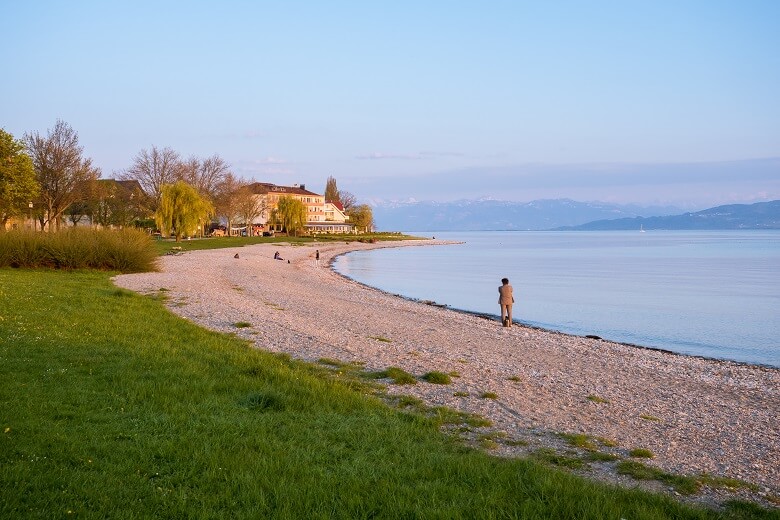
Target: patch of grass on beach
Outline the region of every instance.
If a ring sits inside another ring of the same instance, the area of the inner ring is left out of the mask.
[[[489,432],[478,435],[477,439],[480,445],[484,449],[491,450],[499,447],[499,441],[504,440],[507,435],[505,432]]]
[[[595,438],[602,446],[607,447],[616,447],[619,445],[617,441],[603,437],[597,437]]]
[[[648,421],[660,422],[662,420],[659,418],[651,415],[645,414],[641,414],[640,417],[641,418]]]
[[[511,377],[507,377],[507,380],[515,382],[521,382],[522,380],[523,379],[518,376],[509,376]]]
[[[381,342],[390,343],[393,341],[383,336],[369,336],[370,339],[373,339]]]
[[[520,446],[524,447],[529,445],[529,442],[525,440],[521,439],[512,439],[510,440],[506,440],[505,443],[509,446]]]
[[[453,393],[454,398],[455,397],[467,397],[470,395],[468,392],[458,391],[457,391]]]
[[[592,439],[589,435],[583,434],[578,434],[562,433],[558,435],[566,440],[569,445],[575,447],[581,448],[587,450],[592,451],[596,450],[596,446],[593,444]]]
[[[413,375],[398,367],[390,367],[383,371],[367,373],[366,377],[378,379],[384,379],[388,378],[392,380],[393,384],[402,385],[411,385],[419,383]]]
[[[655,457],[652,451],[644,448],[637,448],[629,450],[629,456],[635,458],[644,458],[651,459]]]
[[[587,400],[591,401],[592,402],[600,404],[605,404],[610,402],[608,400],[596,395],[587,395]]]
[[[533,452],[532,457],[535,460],[548,464],[562,467],[570,469],[579,469],[583,467],[584,463],[580,458],[561,454],[550,448],[542,448]]]
[[[497,394],[493,392],[484,392],[480,394],[480,398],[485,399],[490,399],[494,400],[498,399],[498,394]]]
[[[621,461],[617,463],[617,470],[619,474],[626,475],[638,480],[654,480],[662,482],[674,488],[678,493],[689,495],[695,493],[700,489],[701,485],[700,481],[693,477],[681,475],[674,475],[653,467],[648,466],[637,461]]]
[[[585,456],[585,460],[593,462],[610,462],[614,461],[619,460],[619,456],[609,453],[602,452],[596,451],[589,451]]]
[[[719,519],[722,513],[684,505],[662,496],[598,484],[527,460],[492,457],[440,432],[437,418],[454,417],[453,412],[429,411],[430,418],[394,408],[322,366],[295,361],[289,355],[264,352],[239,339],[203,329],[168,312],[159,300],[117,293],[107,273],[0,269],[0,498],[0,518],[444,518]]]
[[[422,378],[425,381],[432,384],[440,384],[444,385],[451,384],[451,379],[449,375],[445,373],[437,371],[431,371],[423,375]]]
[[[235,323],[234,322],[234,327],[239,328],[248,328],[252,326],[252,324],[248,322],[244,321],[240,321]]]
[[[726,477],[719,477],[706,474],[701,474],[697,479],[704,485],[715,488],[728,489],[745,489],[753,491],[757,491],[761,488],[757,485],[738,479]]]

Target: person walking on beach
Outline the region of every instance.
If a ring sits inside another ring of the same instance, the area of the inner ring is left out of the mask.
[[[316,267],[320,267],[320,253],[318,249],[315,252],[315,263]]]
[[[504,327],[512,327],[512,306],[514,302],[513,289],[509,282],[508,278],[502,278],[502,285],[498,287],[499,297],[499,303],[501,310],[501,320]]]

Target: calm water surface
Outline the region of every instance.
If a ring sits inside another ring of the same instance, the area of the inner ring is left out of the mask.
[[[515,290],[514,319],[527,324],[578,335],[593,334],[610,340],[666,349],[680,353],[780,366],[780,231],[721,232],[659,231],[641,232],[433,232],[437,239],[464,241],[458,245],[395,248],[351,253],[336,259],[336,269],[348,277],[389,292],[420,299],[432,300],[460,310],[499,315],[497,287],[502,277],[508,277]]]

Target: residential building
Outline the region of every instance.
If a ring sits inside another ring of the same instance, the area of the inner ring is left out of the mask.
[[[272,212],[277,208],[280,197],[289,196],[301,201],[307,209],[307,220],[306,229],[311,232],[334,233],[344,233],[352,231],[353,227],[345,222],[350,218],[344,213],[343,208],[339,203],[326,202],[324,196],[310,191],[306,190],[305,185],[281,186],[270,183],[252,183],[249,188],[253,194],[261,199],[262,214],[253,222],[253,226],[259,226],[268,231],[279,230],[278,225],[276,226],[269,222]]]

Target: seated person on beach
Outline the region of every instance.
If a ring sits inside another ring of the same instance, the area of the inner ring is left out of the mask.
[[[275,252],[274,257],[275,260],[283,260],[282,256],[281,258],[279,251]]]

